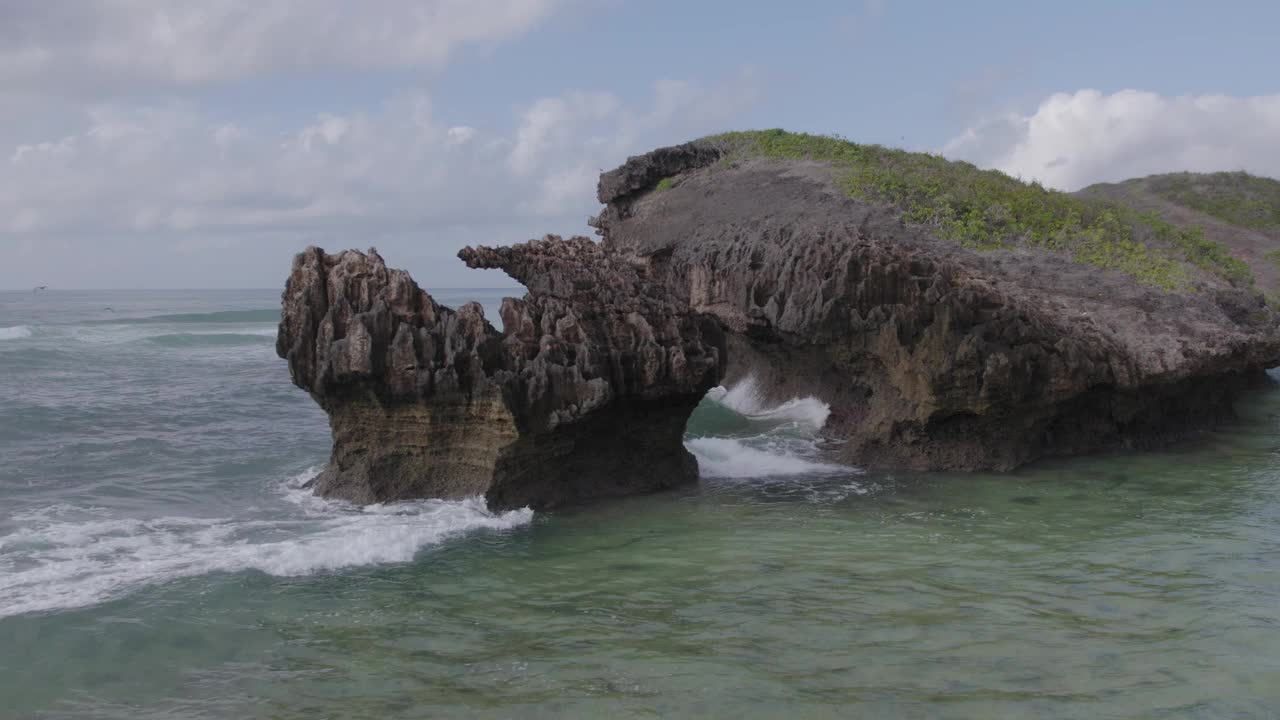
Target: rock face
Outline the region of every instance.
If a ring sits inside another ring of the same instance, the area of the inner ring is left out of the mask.
[[[328,254],[314,247],[297,256],[285,291],[278,347],[294,378],[329,413],[334,441],[331,463],[314,482],[317,493],[360,502],[484,495],[492,508],[549,507],[596,498],[656,490],[695,479],[697,462],[681,445],[685,422],[708,388],[752,378],[767,402],[812,395],[831,405],[827,428],[848,463],[918,469],[1009,469],[1039,457],[1172,443],[1229,418],[1238,394],[1280,361],[1280,323],[1262,295],[1235,276],[1209,271],[1213,245],[1142,246],[1171,262],[1192,262],[1176,292],[1147,287],[1128,275],[1075,261],[1064,252],[1024,248],[973,251],[943,237],[941,220],[906,225],[902,208],[854,199],[834,163],[745,155],[719,139],[656,150],[600,177],[601,214],[592,220],[604,242],[553,237],[507,248],[466,248],[458,254],[472,268],[500,268],[529,288],[525,298],[504,300],[500,333],[473,303],[454,310],[439,305],[403,271],[388,269],[375,251]],[[1140,257],[1128,238],[1119,257]],[[998,212],[982,221],[1007,222]]]
[[[504,330],[500,333],[487,322],[479,305],[469,303],[456,311],[439,305],[403,271],[388,269],[376,251],[329,254],[313,246],[296,257],[284,294],[277,353],[288,361],[292,379],[329,413],[334,444],[330,464],[314,482],[316,493],[364,503],[414,498],[456,498],[483,494],[491,508],[549,507],[601,497],[651,491],[695,480],[697,463],[681,444],[685,422],[706,391],[721,379],[725,362],[724,337],[717,322],[671,297],[665,286],[653,283],[644,268],[615,260],[587,238],[548,238],[508,248],[465,248],[459,255],[470,267],[501,268],[530,289],[523,299],[505,298],[501,310]]]
[[[838,189],[831,167],[818,162],[759,158],[729,160],[714,142],[701,141],[636,157],[601,178],[598,199],[607,206],[594,221],[609,255],[626,259],[695,308],[717,316],[728,333],[729,383],[752,375],[771,401],[811,394],[831,404],[827,432],[843,440],[841,454],[849,462],[920,469],[1007,469],[1043,456],[1166,443],[1211,426],[1232,413],[1232,401],[1244,386],[1280,361],[1277,318],[1258,293],[1210,283],[1182,293],[1145,288],[1126,275],[1080,264],[1053,253],[1018,250],[975,253],[901,221],[894,209],[854,200]]]

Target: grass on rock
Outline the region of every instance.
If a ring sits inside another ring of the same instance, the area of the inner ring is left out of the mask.
[[[1014,178],[995,170],[982,170],[969,163],[950,161],[938,155],[854,143],[838,137],[767,130],[725,133],[707,138],[726,147],[730,158],[739,155],[826,161],[839,168],[838,183],[852,197],[895,206],[907,223],[933,227],[941,236],[978,251],[1033,247],[1070,254],[1076,261],[1127,273],[1142,282],[1166,290],[1190,289],[1193,279],[1188,263],[1232,282],[1249,285],[1254,281],[1249,265],[1230,255],[1225,247],[1204,237],[1201,228],[1179,228],[1152,214],[1144,214],[1115,203],[1087,200]]]
[[[1280,249],[1268,251],[1264,256],[1264,259],[1277,269],[1280,269]]]
[[[1150,178],[1150,191],[1166,200],[1204,213],[1235,225],[1264,230],[1280,230],[1280,180],[1254,176],[1244,172],[1221,172],[1208,174],[1176,173]]]

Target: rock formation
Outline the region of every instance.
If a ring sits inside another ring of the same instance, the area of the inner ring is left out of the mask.
[[[600,178],[599,200],[607,206],[593,222],[609,255],[626,258],[696,309],[717,316],[729,334],[729,384],[750,375],[773,401],[811,394],[831,404],[827,433],[844,441],[840,454],[852,463],[924,469],[1007,469],[1043,456],[1166,443],[1211,426],[1231,413],[1232,400],[1247,383],[1280,361],[1276,316],[1257,292],[1205,278],[1186,291],[1170,292],[1142,285],[1129,275],[1076,262],[1064,254],[1017,248],[978,253],[944,238],[927,225],[906,225],[900,209],[850,197],[830,162],[730,155],[717,141],[701,141],[637,156]]]
[[[388,269],[376,251],[329,254],[313,246],[297,256],[285,290],[277,353],[287,360],[294,383],[307,391],[329,413],[334,448],[329,465],[313,483],[317,493],[363,503],[415,498],[457,498],[482,494],[493,509],[528,506],[543,508],[600,497],[652,491],[696,479],[696,462],[681,444],[686,419],[707,390],[719,382],[724,368],[724,337],[717,322],[672,299],[663,286],[653,284],[642,269],[616,260],[587,238],[548,238],[508,248],[465,248],[459,255],[470,267],[501,268],[530,289],[523,299],[505,298],[501,310],[503,332],[493,329],[475,303],[453,310],[438,304],[403,271]]]
[[[1170,443],[1229,418],[1238,393],[1280,361],[1278,319],[1231,248],[1173,221],[1100,206],[937,158],[772,131],[752,134],[767,152],[746,153],[722,137],[654,151],[601,176],[598,195],[605,209],[592,221],[604,241],[552,237],[508,248],[466,248],[458,254],[472,268],[500,268],[529,288],[525,298],[504,300],[501,333],[488,324],[478,304],[446,309],[372,251],[328,255],[314,247],[297,256],[285,292],[277,352],[288,361],[292,376],[330,415],[334,444],[330,465],[315,481],[316,492],[360,502],[483,494],[493,508],[542,507],[669,487],[696,478],[696,462],[681,444],[686,420],[709,387],[753,377],[767,402],[812,395],[831,405],[826,431],[848,463],[921,469],[1009,469],[1039,457]]]

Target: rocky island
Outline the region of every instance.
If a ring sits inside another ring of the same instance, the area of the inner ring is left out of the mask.
[[[419,498],[459,498],[483,494],[491,508],[546,507],[603,497],[652,491],[696,479],[696,461],[681,444],[686,419],[707,391],[721,380],[725,361],[724,336],[715,320],[671,299],[664,288],[651,284],[639,269],[612,257],[587,238],[549,238],[507,248],[467,248],[459,254],[470,267],[501,268],[530,289],[525,299],[505,299],[501,309],[504,331],[496,331],[474,302],[454,310],[439,305],[403,271],[388,269],[377,252],[344,251],[333,256],[313,247],[297,256],[285,290],[277,353],[288,360],[291,375],[329,414],[334,444],[329,466],[313,482],[316,493],[362,503]]]
[[[501,268],[528,288],[525,298],[504,300],[501,333],[488,324],[478,306],[446,309],[375,253],[306,251],[298,256],[286,289],[278,349],[299,384],[329,413],[335,443],[330,465],[314,482],[317,492],[359,502],[483,494],[492,507],[543,507],[667,487],[696,478],[696,464],[680,443],[685,421],[707,389],[751,377],[770,400],[813,395],[831,406],[825,433],[840,440],[840,460],[861,465],[938,470],[1009,469],[1040,457],[1165,444],[1204,430],[1230,415],[1237,394],[1280,361],[1280,328],[1265,294],[1276,292],[1276,271],[1253,268],[1270,261],[1254,233],[1238,232],[1186,205],[1147,207],[1095,188],[1073,196],[934,156],[779,131],[725,134],[635,157],[599,179],[600,214],[591,221],[603,240],[549,238],[507,248],[465,248],[459,255],[470,267]]]

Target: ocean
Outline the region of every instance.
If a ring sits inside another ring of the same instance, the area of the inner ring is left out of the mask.
[[[1280,389],[1268,386],[1241,403],[1239,421],[1200,441],[1159,452],[1119,453],[1037,464],[1009,474],[871,473],[835,463],[819,433],[827,408],[805,397],[772,408],[759,402],[750,382],[713,391],[690,419],[686,444],[700,460],[702,482],[676,491],[554,512],[489,512],[480,500],[407,502],[361,508],[315,498],[300,487],[327,461],[327,419],[274,354],[279,291],[61,291],[0,293],[0,718],[851,718],[1275,718],[1280,716]],[[478,300],[492,320],[505,289],[433,292],[445,305]]]

